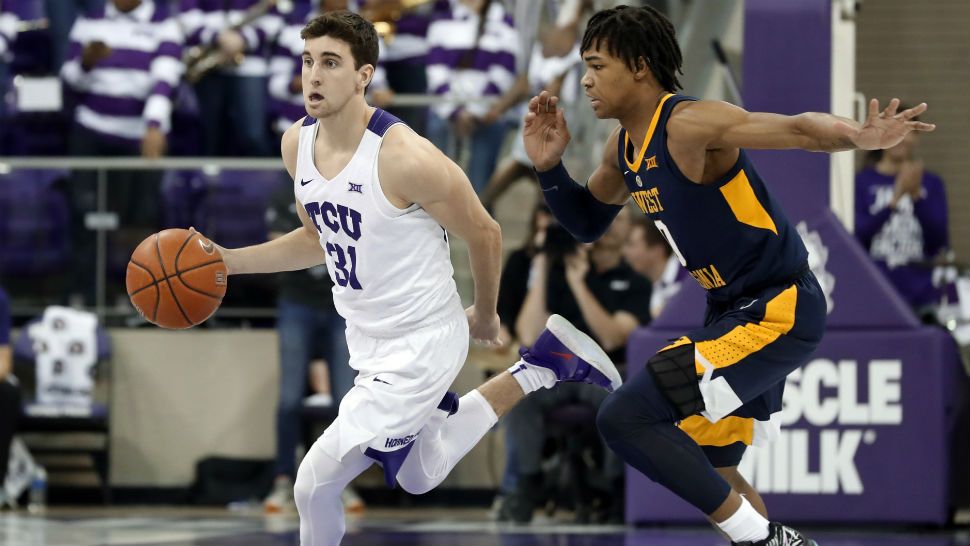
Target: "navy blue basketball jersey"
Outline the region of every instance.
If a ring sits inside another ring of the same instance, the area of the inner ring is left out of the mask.
[[[742,148],[735,165],[721,178],[712,184],[699,185],[686,178],[671,159],[667,147],[666,123],[676,104],[685,100],[697,100],[690,97],[668,94],[662,100],[652,119],[639,157],[633,158],[633,146],[625,129],[620,130],[618,147],[619,165],[632,198],[643,212],[650,217],[665,236],[682,264],[715,301],[730,301],[771,285],[792,280],[798,273],[807,268],[807,249],[770,193]]]

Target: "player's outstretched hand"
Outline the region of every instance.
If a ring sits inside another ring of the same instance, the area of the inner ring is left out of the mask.
[[[921,122],[912,119],[926,111],[928,107],[926,103],[921,103],[916,106],[897,113],[900,102],[898,98],[893,98],[885,109],[880,112],[878,99],[870,100],[867,118],[862,126],[854,126],[844,122],[837,122],[836,127],[841,131],[860,149],[869,150],[890,148],[900,143],[906,135],[912,131],[929,132],[936,128],[935,124]]]
[[[558,97],[552,96],[546,91],[542,91],[539,95],[532,98],[529,103],[529,109],[524,118],[523,138],[526,152],[536,169],[540,171],[548,170],[558,164],[571,137],[570,136],[562,110],[557,108],[558,102]]]
[[[501,344],[499,337],[500,327],[500,320],[498,315],[494,312],[482,314],[477,311],[475,306],[473,305],[464,310],[469,324],[469,330],[470,336],[474,342],[488,346],[496,346]]]

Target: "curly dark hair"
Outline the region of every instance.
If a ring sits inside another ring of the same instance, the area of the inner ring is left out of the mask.
[[[302,30],[300,36],[304,40],[326,36],[330,36],[349,44],[353,56],[356,70],[366,64],[377,66],[379,51],[378,36],[373,24],[357,14],[346,10],[340,10],[323,14],[311,20]]]
[[[614,8],[599,11],[590,18],[581,43],[581,52],[605,46],[611,56],[623,60],[632,71],[637,71],[640,57],[646,60],[647,65],[660,85],[669,92],[674,93],[683,87],[677,77],[677,73],[682,74],[682,54],[675,35],[675,29],[669,20],[657,10],[649,6],[635,7],[621,5]]]

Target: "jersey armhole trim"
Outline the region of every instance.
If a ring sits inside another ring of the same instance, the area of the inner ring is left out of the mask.
[[[414,132],[411,128],[402,122],[396,122],[385,129],[376,153],[376,158],[374,162],[372,181],[374,181],[374,187],[372,193],[375,204],[379,212],[391,219],[397,218],[413,212],[421,208],[419,204],[413,203],[407,207],[402,209],[391,203],[384,192],[383,186],[380,181],[379,171],[380,165],[380,150],[386,137],[388,132],[396,125],[401,125]]]

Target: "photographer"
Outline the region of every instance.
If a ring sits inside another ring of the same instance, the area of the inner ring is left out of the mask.
[[[560,314],[595,339],[618,365],[625,359],[624,350],[628,336],[636,327],[649,322],[650,283],[623,262],[622,249],[631,222],[625,208],[605,236],[592,245],[580,244],[562,227],[554,223],[548,227],[543,245],[533,259],[527,295],[515,325],[519,340],[526,345],[533,343],[550,314]],[[519,523],[530,521],[535,507],[541,498],[543,484],[540,467],[545,439],[545,415],[566,404],[586,404],[596,409],[608,393],[568,383],[534,394],[523,401],[505,417],[510,439],[516,446],[516,463],[519,473],[518,487],[506,503],[502,515]],[[605,491],[615,490],[622,478],[622,463],[603,446],[603,463],[599,473],[605,478],[604,483],[593,484]],[[608,518],[620,515],[621,506],[609,506]],[[618,498],[614,493],[607,497]]]

